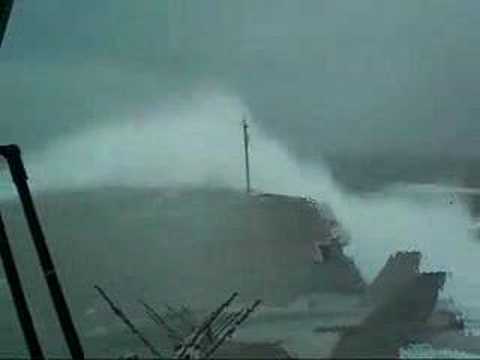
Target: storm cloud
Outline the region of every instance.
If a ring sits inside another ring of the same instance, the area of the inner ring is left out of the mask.
[[[380,0],[348,1],[220,1],[216,0],[194,1],[177,0],[163,1],[91,0],[79,2],[18,0],[15,5],[12,19],[0,57],[0,79],[2,119],[0,123],[0,142],[17,142],[34,151],[61,135],[76,131],[92,122],[110,121],[126,112],[141,114],[144,108],[168,96],[189,97],[192,85],[211,82],[224,87],[244,100],[261,126],[300,156],[312,159],[321,154],[391,154],[407,156],[475,156],[480,132],[478,94],[480,49],[478,49],[480,4],[473,0],[384,1]]]

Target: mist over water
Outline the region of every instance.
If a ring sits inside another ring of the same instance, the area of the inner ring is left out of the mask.
[[[457,199],[452,202],[450,197],[440,194],[420,196],[391,187],[380,193],[362,196],[348,192],[335,182],[326,166],[314,165],[300,162],[280,143],[269,137],[255,122],[255,114],[250,114],[247,106],[238,97],[216,89],[197,89],[187,99],[164,102],[152,107],[141,114],[127,114],[122,118],[115,119],[115,124],[94,126],[52,143],[42,153],[26,158],[35,191],[118,185],[137,187],[228,187],[236,189],[244,189],[244,165],[241,120],[246,115],[250,124],[252,181],[255,191],[307,196],[330,204],[340,220],[350,233],[352,240],[348,249],[367,280],[371,281],[390,255],[399,250],[420,250],[423,255],[422,270],[445,270],[453,273],[443,295],[452,296],[461,305],[471,305],[472,294],[480,294],[480,281],[476,280],[474,269],[477,261],[478,246],[469,230],[472,220],[466,205]]]

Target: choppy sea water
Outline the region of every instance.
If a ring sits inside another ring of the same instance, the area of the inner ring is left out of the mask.
[[[273,340],[280,337],[284,343],[292,352],[292,353],[301,357],[328,356],[325,350],[333,347],[335,343],[338,339],[338,335],[332,334],[325,336],[320,343],[318,336],[311,331],[314,327],[322,324],[321,319],[317,319],[305,320],[304,318],[287,322],[278,322],[274,324],[266,324],[262,326],[249,327],[240,335],[247,340]],[[479,358],[480,354],[475,354],[463,351],[460,349],[442,349],[434,348],[429,344],[415,344],[401,350],[401,358]],[[480,303],[476,304],[474,296],[471,302],[463,308],[466,318],[467,329],[471,334],[480,335]],[[14,190],[7,184],[0,183],[0,199],[14,197]],[[119,349],[119,356],[123,353],[125,349]],[[18,356],[24,356],[24,352],[20,350]],[[2,291],[2,296],[9,293],[6,291]],[[13,356],[16,352],[8,353]],[[2,287],[6,290],[5,283]],[[111,352],[115,352],[114,348]]]
[[[429,344],[417,344],[401,349],[400,353],[401,359],[478,359],[480,356],[480,354],[475,354],[456,350],[448,349],[435,349]]]

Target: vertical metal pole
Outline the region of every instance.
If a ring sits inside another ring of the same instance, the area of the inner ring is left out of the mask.
[[[244,149],[245,162],[246,182],[246,191],[248,195],[251,191],[250,174],[249,153],[249,141],[248,130],[248,126],[245,116],[243,119],[243,127]]]
[[[17,268],[13,256],[1,214],[0,215],[0,256],[2,260],[8,282],[20,324],[30,355],[31,359],[45,359],[34,326],[32,317],[30,313]]]
[[[16,186],[30,231],[40,262],[41,267],[50,292],[55,309],[68,347],[73,359],[84,359],[84,353],[76,330],[66,301],[45,239],[35,208],[27,180],[28,178],[21,156],[20,148],[16,145],[8,145],[6,146],[0,146],[0,155],[3,155],[7,160],[13,180]]]

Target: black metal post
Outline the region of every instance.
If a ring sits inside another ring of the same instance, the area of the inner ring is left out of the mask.
[[[251,191],[250,173],[249,154],[249,142],[248,129],[248,125],[246,119],[247,118],[244,118],[242,123],[243,127],[244,147],[245,164],[246,182],[246,191],[248,195]]]
[[[2,260],[5,272],[12,296],[25,341],[32,359],[45,359],[34,326],[33,321],[21,283],[19,275],[13,256],[1,214],[0,215],[0,256]]]
[[[60,324],[62,330],[72,358],[77,359],[84,359],[84,353],[76,330],[55,269],[34,205],[30,190],[27,182],[28,178],[21,156],[20,148],[16,145],[7,145],[5,146],[0,146],[0,155],[4,156],[7,160],[12,177],[18,192],[29,228],[40,262],[41,266]]]
[[[1,47],[6,29],[13,5],[14,0],[0,0],[0,47]]]

